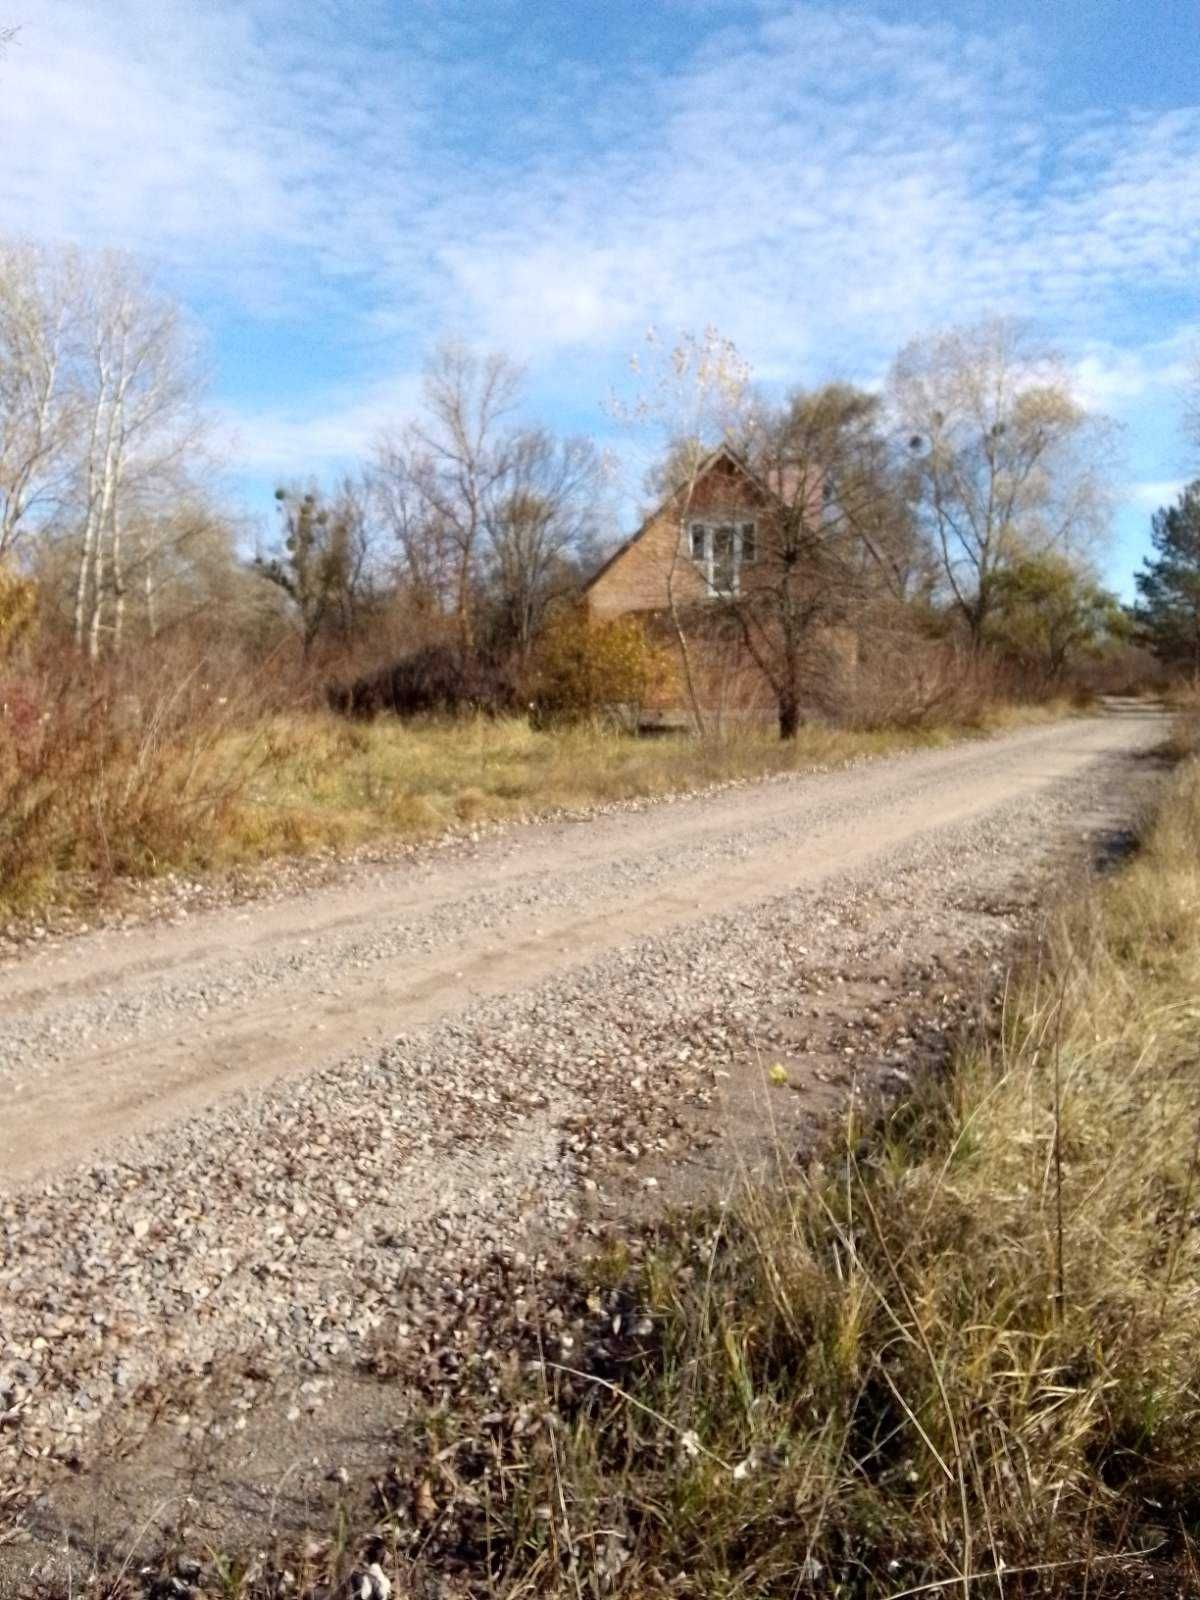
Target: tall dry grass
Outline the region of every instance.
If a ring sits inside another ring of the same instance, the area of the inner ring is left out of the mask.
[[[784,746],[767,730],[733,724],[718,738],[638,738],[601,721],[537,728],[518,718],[350,721],[319,708],[312,679],[224,654],[184,649],[147,652],[135,660],[93,672],[54,660],[0,673],[0,914],[36,909],[53,900],[91,900],[118,885],[173,870],[195,873],[372,841],[421,839],[452,828],[625,799],[681,792],[735,779],[806,770],[928,745],[1005,724],[1013,712],[997,707],[967,724],[930,720],[915,727],[806,727],[795,742]]]
[[[244,732],[261,726],[266,710],[261,686],[237,664],[200,653],[163,652],[131,666],[88,670],[46,658],[0,675],[0,910],[37,906],[73,885],[90,893],[117,879],[149,876],[173,867],[203,866],[214,860],[237,817],[239,799],[261,762],[261,750]],[[236,729],[242,743],[230,743]]]
[[[967,731],[946,725],[924,730],[854,730],[813,724],[788,746],[768,731],[734,727],[718,740],[699,740],[684,733],[638,738],[601,721],[543,728],[515,718],[400,722],[386,717],[359,725],[324,716],[274,718],[254,735],[265,739],[270,758],[246,797],[252,807],[293,813],[317,837],[368,838],[392,832],[416,835],[467,822],[510,819],[547,811],[686,791],[729,780],[800,771],[947,742]]]

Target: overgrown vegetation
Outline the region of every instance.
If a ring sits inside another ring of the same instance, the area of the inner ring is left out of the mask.
[[[151,876],[174,867],[191,868],[213,863],[244,826],[246,788],[268,754],[260,739],[232,737],[247,709],[239,672],[218,671],[210,661],[175,658],[160,662],[161,672],[145,679],[115,670],[78,675],[54,668],[6,674],[0,655],[0,910],[27,909],[62,896],[68,885],[88,896],[117,880]],[[273,836],[261,835],[261,846],[281,849],[300,841],[278,826]]]
[[[881,395],[831,383],[765,403],[735,349],[714,331],[651,350],[625,421],[658,420],[656,497],[670,489],[680,538],[668,538],[670,572],[653,573],[598,621],[580,608],[584,585],[616,541],[612,465],[587,439],[559,437],[528,417],[525,372],[508,357],[445,341],[430,352],[415,414],[384,429],[368,460],[330,487],[309,479],[277,490],[275,534],[261,525],[250,542],[213,483],[195,358],[179,314],[130,259],[0,241],[0,910],[180,867],[188,871],[391,834],[422,834],[457,818],[550,808],[798,767],[992,723],[1007,707],[1102,686],[1105,667],[1136,683],[1140,666],[1086,560],[1107,508],[1103,427],[1071,398],[1071,374],[1023,330],[1002,322],[942,334],[905,352]],[[699,743],[639,751],[596,724],[635,726],[645,706],[687,720]],[[353,717],[454,718],[443,730],[332,726],[327,705]],[[775,757],[755,731],[770,716],[795,751]],[[731,468],[724,489],[704,475],[718,445]],[[540,733],[508,724],[527,715]]]
[[[533,683],[536,710],[540,720],[564,723],[609,715],[623,715],[631,732],[636,730],[637,716],[650,700],[672,697],[676,676],[674,658],[650,639],[643,624],[633,616],[592,623],[581,610],[563,610],[550,622],[537,650]]]
[[[617,504],[637,494],[588,438],[559,436],[531,416],[525,370],[508,356],[445,340],[428,351],[420,397],[407,417],[390,419],[363,462],[329,485],[310,476],[278,488],[272,514],[249,522],[218,492],[199,369],[183,317],[132,259],[0,240],[0,561],[33,584],[38,618],[48,641],[98,668],[169,641],[231,648],[253,670],[310,669],[346,686],[429,649],[454,647],[466,675],[497,665],[524,690],[557,620],[619,541]],[[998,321],[942,332],[904,351],[880,394],[832,382],[765,400],[735,348],[714,331],[648,347],[635,394],[613,404],[626,423],[656,422],[654,496],[670,491],[681,534],[661,572],[632,603],[671,618],[672,662],[699,728],[722,721],[724,672],[703,674],[709,622],[720,617],[770,699],[785,738],[822,707],[813,682],[835,631],[839,658],[901,660],[932,642],[1018,661],[1033,678],[1058,678],[1107,636],[1112,600],[1097,589],[1088,562],[1109,508],[1107,430],[1074,397],[1072,372],[1018,324]],[[738,463],[722,508],[707,470],[717,446]]]
[[[429,673],[400,685],[405,692],[455,695],[460,717],[357,720],[319,709],[290,709],[287,676],[253,682],[242,660],[163,651],[151,672],[121,665],[74,675],[52,660],[42,670],[0,668],[0,914],[35,909],[52,901],[89,902],[122,883],[175,871],[199,872],[375,841],[417,839],[482,821],[505,819],[859,759],[1001,726],[1015,713],[981,702],[965,717],[944,712],[911,727],[809,728],[788,748],[753,727],[732,730],[721,740],[638,739],[607,718],[580,717],[603,669],[609,691],[620,678],[623,697],[641,686],[654,661],[621,625],[613,630],[611,656],[599,652],[579,681],[569,633],[550,663],[557,716],[536,727],[527,717],[472,710],[466,688],[484,698],[489,685]],[[380,691],[396,690],[395,674],[381,674]]]

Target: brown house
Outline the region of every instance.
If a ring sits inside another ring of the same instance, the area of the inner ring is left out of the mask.
[[[752,591],[757,577],[769,584],[773,576],[770,560],[772,512],[779,503],[774,494],[735,451],[722,445],[702,461],[689,483],[672,493],[592,577],[583,594],[588,613],[595,621],[639,613],[654,627],[672,611],[685,620],[692,651],[691,666],[701,705],[743,716],[774,715],[775,696],[750,656],[726,600]],[[842,692],[856,662],[856,640],[846,629],[825,629],[814,641],[809,709],[817,709]],[[821,518],[821,484],[814,484],[812,517]]]
[[[760,526],[771,496],[736,453],[723,445],[702,461],[691,482],[672,493],[596,573],[586,587],[584,596],[589,615],[598,620],[630,613],[662,613],[671,607],[694,607],[738,592],[751,581],[759,550]]]

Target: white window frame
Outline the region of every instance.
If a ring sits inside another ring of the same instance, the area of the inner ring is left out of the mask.
[[[688,555],[703,575],[710,594],[719,598],[734,598],[740,593],[742,567],[754,564],[758,556],[758,532],[756,523],[752,520],[733,521],[729,518],[695,519],[687,524],[686,535]],[[732,586],[726,590],[716,586],[715,536],[718,531],[729,528],[733,533]],[[751,553],[747,557],[745,547],[748,542]]]

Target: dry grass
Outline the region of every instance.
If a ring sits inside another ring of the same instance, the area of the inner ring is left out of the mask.
[[[703,742],[683,734],[641,739],[597,724],[536,730],[523,721],[478,719],[460,723],[403,723],[388,719],[354,726],[327,716],[278,720],[253,737],[267,755],[246,797],[246,818],[261,817],[273,833],[272,815],[291,816],[299,833],[317,842],[349,842],[391,833],[407,835],[435,832],[461,822],[529,816],[538,812],[690,790],[732,779],[806,770],[947,743],[971,730],[945,725],[924,730],[859,731],[820,726],[806,728],[792,745],[783,745],[769,732],[733,731],[719,741]],[[1019,713],[997,713],[985,723],[990,732],[1017,721]]]
[[[1170,731],[1164,746],[1164,753],[1177,761],[1187,760],[1200,754],[1200,691],[1194,686],[1176,686],[1162,698],[1166,707],[1174,711]]]
[[[1200,711],[1200,685],[1190,680],[1176,679],[1156,696],[1170,709],[1184,715],[1194,715]]]
[[[134,682],[92,681],[10,695],[0,719],[0,912],[35,909],[48,901],[93,896],[107,884],[174,870],[199,872],[373,840],[423,838],[455,827],[628,798],[684,791],[735,778],[802,770],[934,744],[1055,710],[997,711],[967,727],[864,731],[811,726],[789,747],[767,733],[736,732],[707,744],[682,735],[643,740],[595,725],[538,730],[519,720],[406,723],[390,718],[356,724],[323,712],[282,713],[257,706],[231,678],[203,662]]]
[[[203,865],[213,858],[222,839],[239,824],[237,802],[261,757],[231,744],[231,735],[249,713],[245,697],[233,684],[224,684],[201,662],[191,662],[170,674],[150,674],[142,681],[110,675],[48,675],[0,682],[0,911],[27,910],[72,893],[120,880],[151,876],[173,867]]]

